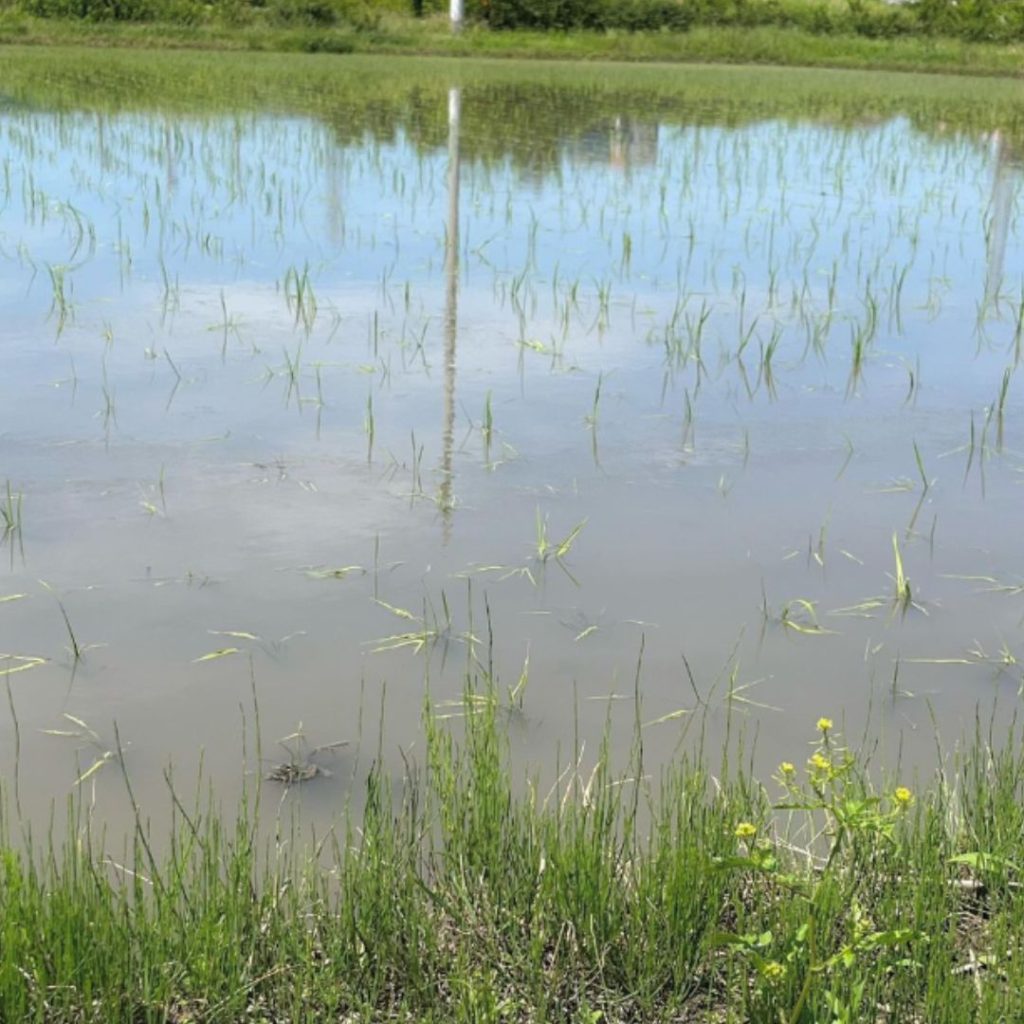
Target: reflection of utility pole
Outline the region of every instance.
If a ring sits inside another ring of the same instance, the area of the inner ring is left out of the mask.
[[[165,169],[167,198],[169,199],[174,193],[176,182],[175,164],[174,141],[169,124],[165,122],[164,129],[164,152],[166,160]]]
[[[456,361],[459,243],[459,188],[460,182],[459,141],[461,89],[453,86],[448,95],[449,158],[448,173],[448,215],[445,256],[446,299],[444,325],[444,389],[440,505],[444,527],[444,542],[449,541],[451,533],[453,470],[454,409]]]
[[[328,181],[328,190],[326,199],[328,224],[331,240],[341,247],[345,241],[345,216],[342,198],[342,162],[340,146],[333,146],[329,148],[326,160],[326,174]]]
[[[988,237],[987,270],[985,292],[985,303],[988,307],[996,302],[1002,282],[1009,223],[1011,217],[1013,201],[1013,178],[1010,173],[1010,164],[1008,148],[1005,138],[1001,132],[995,131],[992,138],[995,161]]]

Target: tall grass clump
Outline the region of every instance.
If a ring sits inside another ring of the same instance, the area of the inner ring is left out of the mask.
[[[260,828],[260,786],[251,787],[235,818],[217,812],[212,798],[183,799],[168,772],[169,823],[163,836],[152,832],[128,788],[138,827],[123,845],[97,832],[82,801],[70,802],[65,841],[35,839],[4,811],[0,849],[0,1019],[37,1022],[238,1021],[637,1021],[707,1019],[802,1024],[872,1020],[991,1021],[1022,1019],[1024,972],[1019,946],[1024,929],[1019,863],[1024,815],[1024,758],[1013,743],[996,749],[978,734],[954,769],[923,790],[870,780],[862,759],[845,747],[829,719],[822,719],[807,763],[784,763],[764,786],[724,755],[713,773],[700,758],[680,758],[652,779],[643,772],[642,731],[617,769],[607,743],[590,762],[579,751],[546,781],[511,770],[508,720],[522,711],[504,706],[495,692],[464,699],[465,717],[446,721],[427,709],[425,758],[394,781],[379,759],[365,779],[360,810],[319,840],[283,820]]]

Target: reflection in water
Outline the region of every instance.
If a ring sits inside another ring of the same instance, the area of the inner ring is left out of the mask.
[[[449,542],[451,534],[452,498],[452,465],[453,457],[458,287],[459,211],[459,185],[460,181],[459,152],[461,89],[455,86],[448,93],[448,212],[445,254],[445,280],[446,284],[444,372],[444,403],[440,497],[444,542]]]
[[[1012,219],[1014,199],[1020,164],[1005,134],[998,130],[992,133],[991,142],[995,162],[988,237],[987,270],[985,293],[986,307],[996,302],[1002,284],[1009,226]]]
[[[912,97],[854,111],[848,95],[810,97],[813,117],[747,76],[658,72],[677,84],[614,89],[610,70],[482,69],[429,66],[383,86],[370,62],[310,64],[307,108],[254,99],[238,74],[239,113],[184,95],[156,61],[167,97],[104,100],[100,108],[0,113],[11,187],[0,174],[0,451],[0,502],[24,492],[24,549],[1,553],[0,651],[40,660],[11,679],[23,733],[24,806],[42,809],[87,766],[54,737],[71,713],[106,738],[117,719],[142,801],[165,798],[162,764],[191,765],[200,746],[226,800],[239,764],[230,726],[256,675],[265,740],[317,722],[316,743],[371,734],[357,713],[386,689],[387,742],[417,742],[424,678],[435,701],[459,698],[485,612],[500,693],[530,665],[524,741],[545,765],[559,744],[609,735],[614,754],[633,743],[634,715],[607,701],[633,683],[643,634],[644,750],[652,764],[676,747],[691,693],[678,671],[684,653],[710,715],[708,742],[745,713],[769,769],[806,740],[805,710],[908,731],[905,759],[930,757],[930,708],[952,733],[993,693],[1015,701],[1022,661],[1019,519],[1024,443],[1013,302],[1024,274],[1018,222],[1021,130],[991,114],[944,128]],[[894,534],[916,606],[893,616]],[[456,372],[460,407],[484,413],[484,425],[454,440]],[[67,655],[64,620],[39,578],[55,587],[86,656]],[[1001,293],[977,345],[976,312],[987,288]],[[114,770],[94,774],[100,800],[120,792]],[[345,771],[311,789],[333,805]],[[9,716],[0,716],[0,775],[12,736]],[[973,435],[1005,380],[1007,399]]]
[[[588,162],[605,165],[627,172],[635,168],[656,166],[658,153],[658,126],[656,122],[619,113],[570,139],[566,148],[568,156],[577,163]]]

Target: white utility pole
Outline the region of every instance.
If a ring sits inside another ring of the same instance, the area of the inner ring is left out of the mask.
[[[450,15],[451,25],[453,33],[457,33],[461,31],[464,15],[464,0],[450,0]]]

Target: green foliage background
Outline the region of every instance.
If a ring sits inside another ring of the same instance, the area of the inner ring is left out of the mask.
[[[496,29],[682,32],[696,26],[784,27],[822,35],[852,35],[874,38],[911,36],[959,38],[972,41],[1016,42],[1024,39],[1024,0],[907,0],[893,3],[882,0],[467,0],[469,20]],[[187,25],[219,24],[321,27],[344,26],[373,33],[387,17],[440,15],[447,7],[445,0],[1,0],[0,9],[44,18],[79,19],[94,22],[160,22]]]

